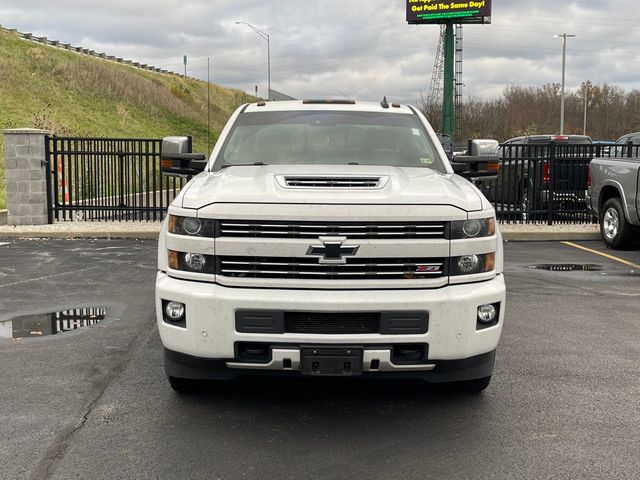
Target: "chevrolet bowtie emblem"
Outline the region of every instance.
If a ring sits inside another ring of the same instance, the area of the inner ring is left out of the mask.
[[[356,245],[343,245],[347,237],[318,237],[322,245],[313,245],[308,248],[306,255],[319,257],[319,263],[330,264],[345,264],[346,260],[345,256],[355,256],[360,247]]]

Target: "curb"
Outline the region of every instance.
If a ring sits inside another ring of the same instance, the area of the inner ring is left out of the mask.
[[[564,232],[560,231],[558,232],[502,232],[503,240],[509,242],[533,242],[556,241],[594,241],[601,240],[601,236],[599,232]]]
[[[64,231],[49,231],[45,230],[37,231],[17,231],[0,231],[0,239],[141,239],[150,239],[157,240],[159,235],[159,231],[140,230],[122,231],[86,231],[82,232]],[[599,232],[567,232],[569,231],[545,232],[526,231],[522,232],[502,232],[503,240],[509,242],[533,242],[556,241],[593,241],[602,239]]]
[[[98,231],[86,232],[45,231],[13,231],[4,232],[0,231],[0,239],[136,239],[152,239],[157,240],[159,236],[160,231],[137,231],[115,232]]]

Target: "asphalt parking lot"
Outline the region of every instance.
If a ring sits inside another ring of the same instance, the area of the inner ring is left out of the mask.
[[[640,472],[640,249],[623,252],[607,251],[600,242],[552,243],[509,243],[505,245],[508,311],[493,382],[482,395],[463,395],[404,381],[308,381],[267,379],[238,381],[221,389],[186,397],[173,393],[163,375],[161,344],[154,324],[153,303],[156,245],[154,241],[110,240],[0,240],[0,321],[16,316],[84,306],[107,306],[111,316],[96,325],[72,333],[17,340],[0,340],[0,478],[5,479],[217,479],[465,478],[546,479],[638,479]],[[597,264],[599,270],[563,272],[531,269],[532,264]],[[618,256],[624,263],[578,247]]]

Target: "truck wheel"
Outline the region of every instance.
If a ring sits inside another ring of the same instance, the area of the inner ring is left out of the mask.
[[[453,382],[447,385],[453,390],[460,392],[473,393],[477,393],[482,391],[486,389],[490,383],[492,376],[488,376],[482,378],[470,380],[465,381]]]
[[[169,376],[168,379],[171,386],[174,391],[184,394],[193,393],[197,392],[199,389],[199,384],[197,380]]]
[[[620,198],[611,198],[605,202],[601,212],[600,225],[601,234],[604,241],[610,248],[619,249],[624,248],[630,244],[632,239],[633,233],[632,226],[626,220],[622,203]]]

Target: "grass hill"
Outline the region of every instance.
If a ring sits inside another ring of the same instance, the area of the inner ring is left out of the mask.
[[[15,34],[0,31],[0,129],[9,128],[34,127],[50,130],[59,135],[114,137],[136,137],[157,138],[168,135],[192,135],[194,139],[194,151],[207,151],[207,84],[203,82],[144,70],[23,40]],[[212,129],[211,142],[215,142],[223,126],[237,105],[255,99],[239,91],[212,84],[210,88]],[[4,173],[4,159],[0,157],[0,209],[6,208]],[[0,153],[3,140],[0,134]]]

